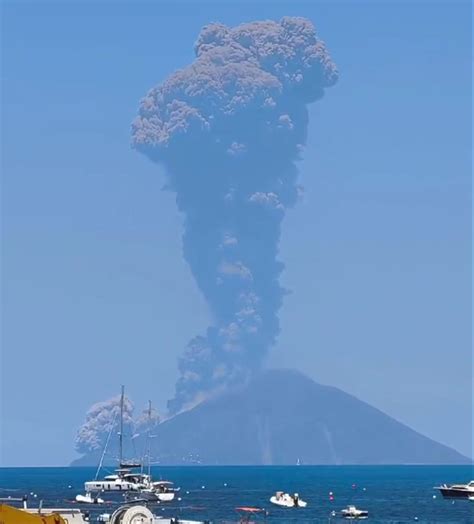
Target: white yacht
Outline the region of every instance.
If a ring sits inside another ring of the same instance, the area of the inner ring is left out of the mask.
[[[123,426],[124,404],[124,387],[122,385],[120,401],[120,419],[119,442],[119,465],[114,474],[108,475],[101,479],[98,478],[115,423],[114,421],[110,430],[94,480],[85,482],[84,487],[86,495],[77,495],[76,501],[81,502],[85,502],[89,499],[94,503],[98,498],[92,494],[108,492],[137,492],[145,488],[149,487],[150,480],[147,475],[140,473],[136,473],[132,470],[142,467],[140,463],[123,461]]]
[[[434,487],[440,491],[444,498],[464,498],[469,499],[474,498],[474,480],[473,480],[466,484],[456,484],[450,485],[444,484],[440,486]]]
[[[123,492],[134,491],[139,491],[147,487],[144,477],[146,475],[134,474],[130,469],[124,468],[116,469],[116,474],[107,476],[100,480],[87,481],[84,485],[86,493],[108,492],[113,491]]]
[[[85,503],[97,503],[102,500],[97,497],[97,494],[107,492],[107,493],[120,492],[124,494],[128,500],[141,500],[163,502],[170,502],[175,498],[175,494],[180,489],[174,487],[173,483],[165,480],[153,481],[151,474],[150,449],[147,450],[148,460],[148,472],[144,474],[142,464],[137,462],[123,461],[123,425],[124,403],[124,387],[122,385],[120,405],[119,457],[119,468],[115,470],[115,474],[107,475],[102,479],[98,479],[98,477],[114,425],[112,425],[97,471],[95,480],[85,482],[84,487],[86,494],[77,496],[75,501]],[[152,410],[151,402],[149,402],[148,413],[151,421]],[[148,433],[147,438],[147,446],[149,446],[149,440],[150,436]],[[134,471],[140,467],[140,472]]]

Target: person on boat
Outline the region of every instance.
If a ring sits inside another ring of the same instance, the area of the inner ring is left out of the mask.
[[[296,508],[299,504],[298,502],[299,500],[299,496],[296,492],[293,497],[294,505]]]

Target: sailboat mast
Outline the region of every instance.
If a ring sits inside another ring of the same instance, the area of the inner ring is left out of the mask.
[[[148,473],[149,477],[151,474],[151,452],[150,435],[151,425],[152,411],[151,402],[149,399],[148,404],[148,433],[147,437],[148,443]]]
[[[122,385],[121,388],[120,410],[120,423],[119,444],[119,467],[122,467],[123,459],[123,423],[124,401],[124,385]]]

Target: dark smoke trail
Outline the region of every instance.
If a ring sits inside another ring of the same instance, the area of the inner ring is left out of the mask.
[[[261,365],[263,358],[279,333],[278,313],[284,292],[278,282],[283,266],[277,259],[281,222],[287,208],[295,203],[298,194],[296,161],[305,142],[308,122],[307,104],[323,97],[324,89],[337,81],[337,71],[322,41],[317,38],[312,24],[307,19],[286,17],[279,22],[268,21],[245,24],[232,29],[220,24],[212,24],[203,28],[195,46],[196,60],[190,66],[173,74],[161,85],[152,89],[142,101],[138,117],[133,124],[133,146],[166,168],[170,189],[176,192],[178,206],[185,216],[183,244],[185,258],[213,313],[214,322],[205,335],[193,339],[178,363],[181,375],[176,388],[176,398],[168,403],[172,414],[199,401],[211,392],[244,379]]]

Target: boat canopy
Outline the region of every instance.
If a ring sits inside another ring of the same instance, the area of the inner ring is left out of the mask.
[[[120,464],[120,468],[130,469],[139,468],[141,467],[141,463],[139,462],[121,462]]]

